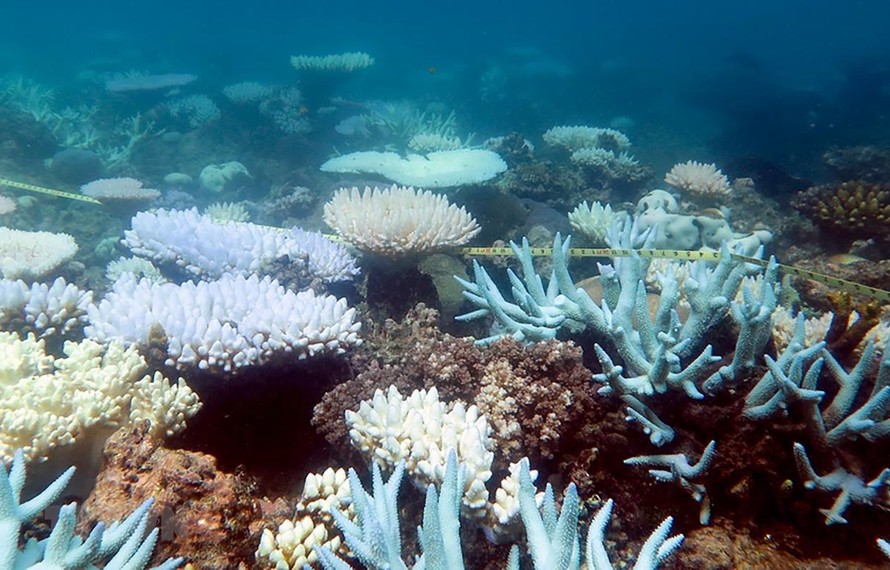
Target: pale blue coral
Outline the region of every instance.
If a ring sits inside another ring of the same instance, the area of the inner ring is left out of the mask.
[[[5,570],[32,568],[53,568],[68,570],[92,570],[100,567],[109,570],[139,570],[145,568],[153,552],[158,536],[158,529],[153,529],[146,535],[151,500],[145,502],[122,521],[106,526],[100,522],[85,540],[75,534],[76,518],[76,505],[72,503],[61,507],[57,521],[48,537],[42,540],[28,538],[23,550],[18,549],[22,526],[37,516],[59,498],[74,474],[74,467],[68,469],[36,496],[21,503],[21,494],[26,478],[24,455],[19,449],[9,470],[0,467],[0,569]],[[181,557],[167,560],[152,570],[175,570],[183,563]]]

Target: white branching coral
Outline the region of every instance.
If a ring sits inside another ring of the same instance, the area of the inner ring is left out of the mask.
[[[665,177],[665,182],[671,186],[694,194],[706,196],[716,196],[725,195],[731,193],[731,187],[727,178],[713,163],[706,164],[691,160],[687,162],[675,164]]]
[[[21,340],[17,334],[1,332],[0,337],[0,413],[3,419],[0,435],[0,460],[8,461],[19,448],[23,449],[26,457],[33,460],[43,460],[55,448],[107,436],[109,429],[133,422],[149,420],[154,436],[172,435],[185,428],[186,421],[198,411],[201,403],[184,381],[172,382],[159,373],[149,374],[146,363],[134,347],[126,348],[120,343],[111,343],[107,347],[87,339],[79,343],[66,342],[64,347],[65,357],[56,359],[45,353],[44,342],[30,335]]]
[[[166,282],[167,280],[153,263],[147,259],[139,257],[121,257],[108,263],[105,274],[107,279],[112,282],[116,281],[125,273],[130,273],[139,279],[144,278],[154,282]]]
[[[788,307],[778,306],[772,314],[772,336],[778,352],[784,351],[788,346],[794,335],[798,317]],[[804,334],[802,343],[803,347],[811,347],[822,341],[827,333],[833,317],[833,313],[827,312],[821,315],[804,319]]]
[[[294,293],[267,276],[261,279],[255,275],[248,277],[226,274],[217,281],[177,284],[152,282],[146,279],[138,281],[130,274],[124,274],[114,285],[113,290],[98,304],[89,306],[90,325],[84,330],[88,337],[103,342],[121,341],[147,347],[156,335],[163,334],[167,342],[167,365],[183,369],[194,367],[232,373],[242,367],[262,364],[277,356],[288,353],[295,359],[304,359],[320,354],[341,354],[349,347],[360,344],[358,334],[361,325],[355,319],[355,309],[349,308],[345,300],[329,295],[317,295],[311,290]]]
[[[216,202],[209,205],[204,211],[204,215],[209,216],[213,222],[217,223],[240,222],[247,222],[250,218],[248,211],[242,203],[230,202]]]
[[[464,147],[464,142],[457,136],[450,136],[438,133],[417,133],[411,137],[408,143],[408,148],[413,152],[423,154],[438,151],[455,150]]]
[[[93,291],[85,291],[59,277],[52,284],[40,283],[28,284],[21,280],[0,279],[0,326],[5,330],[16,330],[22,332],[33,332],[42,338],[57,334],[65,334],[83,325],[87,320],[86,311],[93,298]]]
[[[233,103],[238,104],[249,104],[256,103],[272,95],[275,90],[271,87],[257,82],[245,81],[225,86],[222,91],[226,98]]]
[[[309,56],[303,55],[291,56],[290,61],[293,67],[298,70],[329,71],[334,71],[349,72],[369,67],[374,64],[374,60],[369,54],[362,52],[346,52],[346,53],[321,56]]]
[[[78,247],[73,237],[63,233],[59,234],[41,231],[35,232],[22,231],[0,226],[0,276],[9,279],[35,279],[47,274],[71,259],[76,254]]]
[[[207,279],[234,272],[245,276],[279,269],[275,262],[287,257],[291,271],[304,271],[309,275],[327,282],[349,280],[359,273],[354,259],[343,246],[335,244],[319,233],[309,232],[294,228],[286,232],[250,223],[227,224],[217,223],[208,215],[200,215],[195,208],[188,210],[159,210],[155,212],[139,212],[132,220],[132,229],[125,232],[124,244],[136,255],[147,258],[159,264],[175,264],[189,273]]]
[[[317,563],[318,556],[315,547],[321,546],[342,556],[348,556],[348,550],[334,522],[331,510],[336,508],[351,520],[356,519],[351,499],[350,484],[346,471],[341,468],[336,470],[329,467],[321,474],[311,473],[306,477],[300,502],[296,505],[294,517],[283,521],[275,532],[268,528],[263,530],[255,555],[258,563],[262,565],[271,564],[278,570],[300,569]]]
[[[491,429],[485,416],[480,415],[476,406],[467,406],[458,400],[449,406],[439,400],[436,388],[415,391],[405,399],[393,385],[385,394],[378,389],[371,401],[363,401],[358,411],[346,411],[346,422],[353,445],[367,457],[390,469],[400,461],[405,461],[407,470],[421,488],[442,482],[448,450],[454,449],[460,462],[467,467],[463,504],[467,512],[477,517],[483,517],[488,508],[488,494],[486,483],[491,476],[494,442],[490,437]]]
[[[445,196],[427,191],[394,185],[388,188],[340,189],[324,207],[324,221],[342,237],[361,250],[387,256],[399,256],[436,251],[465,244],[480,231],[478,224],[466,210],[449,203]]]

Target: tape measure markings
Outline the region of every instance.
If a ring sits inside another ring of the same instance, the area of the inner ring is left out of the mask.
[[[26,183],[0,178],[0,185],[3,185],[15,188],[27,190],[52,196],[80,201],[100,205],[103,203],[98,200],[88,196],[67,192],[57,190]]]
[[[681,259],[689,261],[704,260],[719,261],[720,253],[716,251],[699,251],[642,249],[637,250],[600,248],[569,248],[568,257],[629,257],[635,254],[647,258]],[[890,292],[877,288],[808,270],[782,264],[777,264],[782,273],[803,277],[833,287],[851,292],[869,296],[880,301],[890,303]],[[36,185],[0,178],[0,185],[36,192],[56,197],[75,200],[93,204],[102,205],[101,201],[85,195],[61,191]],[[513,249],[505,247],[464,247],[457,250],[461,254],[475,256],[513,256]],[[766,267],[767,260],[730,253],[733,259]],[[552,256],[552,248],[536,247],[530,249],[531,256]],[[346,242],[342,237],[324,234],[333,241]]]
[[[629,257],[636,254],[642,257],[653,258],[680,259],[688,261],[708,260],[717,261],[720,257],[720,251],[698,251],[641,249],[637,250],[592,248],[569,248],[568,257]],[[853,293],[862,294],[883,302],[890,303],[890,292],[882,289],[800,268],[778,263],[779,270],[786,274],[806,278],[826,285]],[[512,249],[500,247],[487,248],[483,247],[466,247],[458,249],[458,253],[476,256],[499,256],[512,255]],[[731,253],[732,259],[764,267],[768,266],[768,260]],[[552,254],[552,248],[530,248],[530,253],[535,256],[547,256]]]

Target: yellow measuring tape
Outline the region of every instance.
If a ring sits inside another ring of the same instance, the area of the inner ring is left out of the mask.
[[[571,248],[568,254],[575,257],[629,257],[635,253],[641,257],[673,259],[687,261],[707,260],[718,261],[721,253],[714,251],[698,251],[645,249]],[[837,289],[870,297],[883,302],[890,303],[890,291],[884,290],[831,276],[778,263],[779,269],[785,274],[803,277]],[[0,178],[0,184],[11,187],[63,198],[101,205],[100,201],[84,195],[61,191],[21,182]],[[456,251],[461,254],[475,256],[513,256],[512,248],[502,247],[463,247]],[[734,254],[730,254],[733,259],[766,267],[766,260]],[[551,256],[552,248],[529,248],[533,256]],[[337,241],[346,241],[337,236],[325,235],[330,239]]]
[[[31,184],[0,178],[0,185],[31,191],[52,196],[101,205],[100,201],[91,197],[80,194],[71,193],[43,187]]]
[[[571,257],[629,257],[635,253],[641,257],[674,259],[685,261],[703,260],[716,261],[720,258],[720,251],[698,251],[643,249],[571,248],[567,254]],[[877,288],[804,269],[778,263],[778,268],[785,274],[803,277],[849,293],[864,295],[886,303],[890,303],[890,291]],[[461,254],[477,256],[513,256],[512,248],[502,247],[466,247],[458,249]],[[769,264],[767,260],[730,253],[732,259],[765,267]],[[533,256],[552,256],[552,248],[529,248]]]

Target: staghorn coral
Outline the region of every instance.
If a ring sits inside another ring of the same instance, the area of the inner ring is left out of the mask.
[[[816,186],[798,194],[792,202],[793,207],[809,218],[817,225],[832,232],[832,236],[839,234],[853,239],[886,238],[890,235],[890,184],[871,183],[862,180]]]

